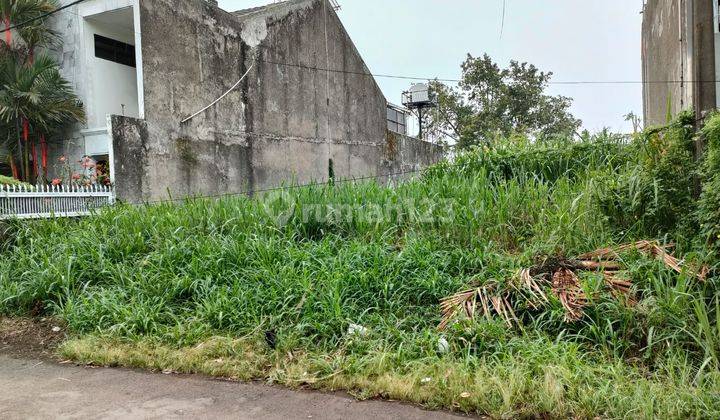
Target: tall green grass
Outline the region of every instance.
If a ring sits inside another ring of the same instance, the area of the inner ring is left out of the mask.
[[[435,329],[440,320],[439,300],[471,284],[507,283],[521,269],[547,257],[572,256],[599,248],[642,239],[674,240],[675,229],[648,223],[641,228],[616,222],[637,210],[623,204],[625,189],[609,186],[607,181],[641,169],[640,146],[621,139],[598,138],[579,143],[505,144],[459,157],[455,163],[433,167],[421,177],[390,187],[371,182],[294,188],[257,197],[231,197],[220,200],[193,199],[150,206],[118,206],[87,218],[11,223],[12,240],[5,243],[0,262],[0,315],[22,315],[38,312],[62,318],[79,339],[65,346],[66,355],[82,360],[243,377],[267,377],[282,383],[349,389],[361,396],[380,395],[501,417],[523,415],[638,417],[715,417],[719,414],[720,314],[715,277],[700,283],[692,272],[677,274],[657,261],[631,251],[622,256],[639,302],[634,306],[600,291],[602,276],[591,273],[581,279],[592,300],[582,321],[567,324],[561,304],[555,300],[543,311],[517,307],[523,322],[521,328],[509,328],[497,320],[461,321],[442,333]],[[682,251],[689,261],[708,261],[704,242],[689,240]],[[348,334],[350,324],[363,325],[367,333]],[[262,339],[268,334],[276,337],[274,349]],[[607,196],[617,204],[609,213]],[[441,338],[448,341],[447,349],[437,346]]]

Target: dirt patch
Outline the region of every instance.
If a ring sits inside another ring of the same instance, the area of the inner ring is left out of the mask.
[[[18,358],[32,358],[44,360],[56,360],[55,350],[62,341],[66,338],[64,325],[52,319],[46,318],[33,319],[21,318],[0,318],[0,354]]]

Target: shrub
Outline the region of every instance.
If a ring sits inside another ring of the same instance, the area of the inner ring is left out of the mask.
[[[695,203],[693,199],[694,165],[692,150],[694,130],[692,113],[686,111],[668,126],[649,129],[635,138],[630,147],[633,158],[617,177],[602,178],[602,187],[599,192],[600,207],[612,225],[625,232],[630,230],[638,234],[653,237],[669,235],[678,240],[692,237],[696,228],[694,217]]]
[[[716,113],[709,118],[709,119],[702,132],[707,142],[707,148],[705,160],[702,169],[702,176],[703,182],[701,195],[698,208],[698,217],[702,235],[706,244],[716,253],[720,252],[720,114]]]
[[[20,186],[24,186],[28,188],[32,188],[32,185],[15,179],[13,178],[2,175],[0,175],[0,185]]]
[[[557,138],[536,142],[532,142],[522,137],[513,137],[509,139],[499,139],[491,146],[475,147],[470,151],[457,156],[453,163],[447,162],[435,166],[428,171],[427,177],[452,176],[472,177],[482,171],[497,179],[533,179],[543,182],[553,182],[565,178],[575,180],[586,178],[592,171],[613,171],[625,165],[631,157],[627,152],[626,137],[603,132],[598,135],[586,138],[579,142],[566,138]]]

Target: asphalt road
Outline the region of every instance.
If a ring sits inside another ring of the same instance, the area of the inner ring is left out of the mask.
[[[0,419],[54,418],[181,418],[291,419],[458,419],[450,413],[425,411],[417,407],[393,402],[375,401],[358,401],[342,395],[290,390],[261,384],[228,382],[192,375],[168,375],[113,368],[90,368],[36,360],[11,358],[0,354]]]

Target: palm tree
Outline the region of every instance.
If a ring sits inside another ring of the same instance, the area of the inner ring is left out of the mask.
[[[58,133],[69,124],[84,121],[84,112],[82,107],[67,81],[61,77],[57,63],[50,57],[43,54],[36,58],[35,53],[37,48],[46,46],[56,41],[58,36],[45,26],[43,20],[39,19],[29,24],[5,33],[5,41],[0,48],[0,128],[7,133],[14,133],[15,144],[11,144],[10,135],[0,141],[7,141],[6,147],[12,151],[10,160],[11,168],[14,164],[14,154],[19,158],[21,169],[18,177],[28,182],[38,175],[36,140],[40,138],[41,155],[46,155],[44,136]],[[6,28],[53,10],[58,6],[55,0],[0,0],[0,15]],[[33,162],[32,170],[30,166],[30,154]]]

